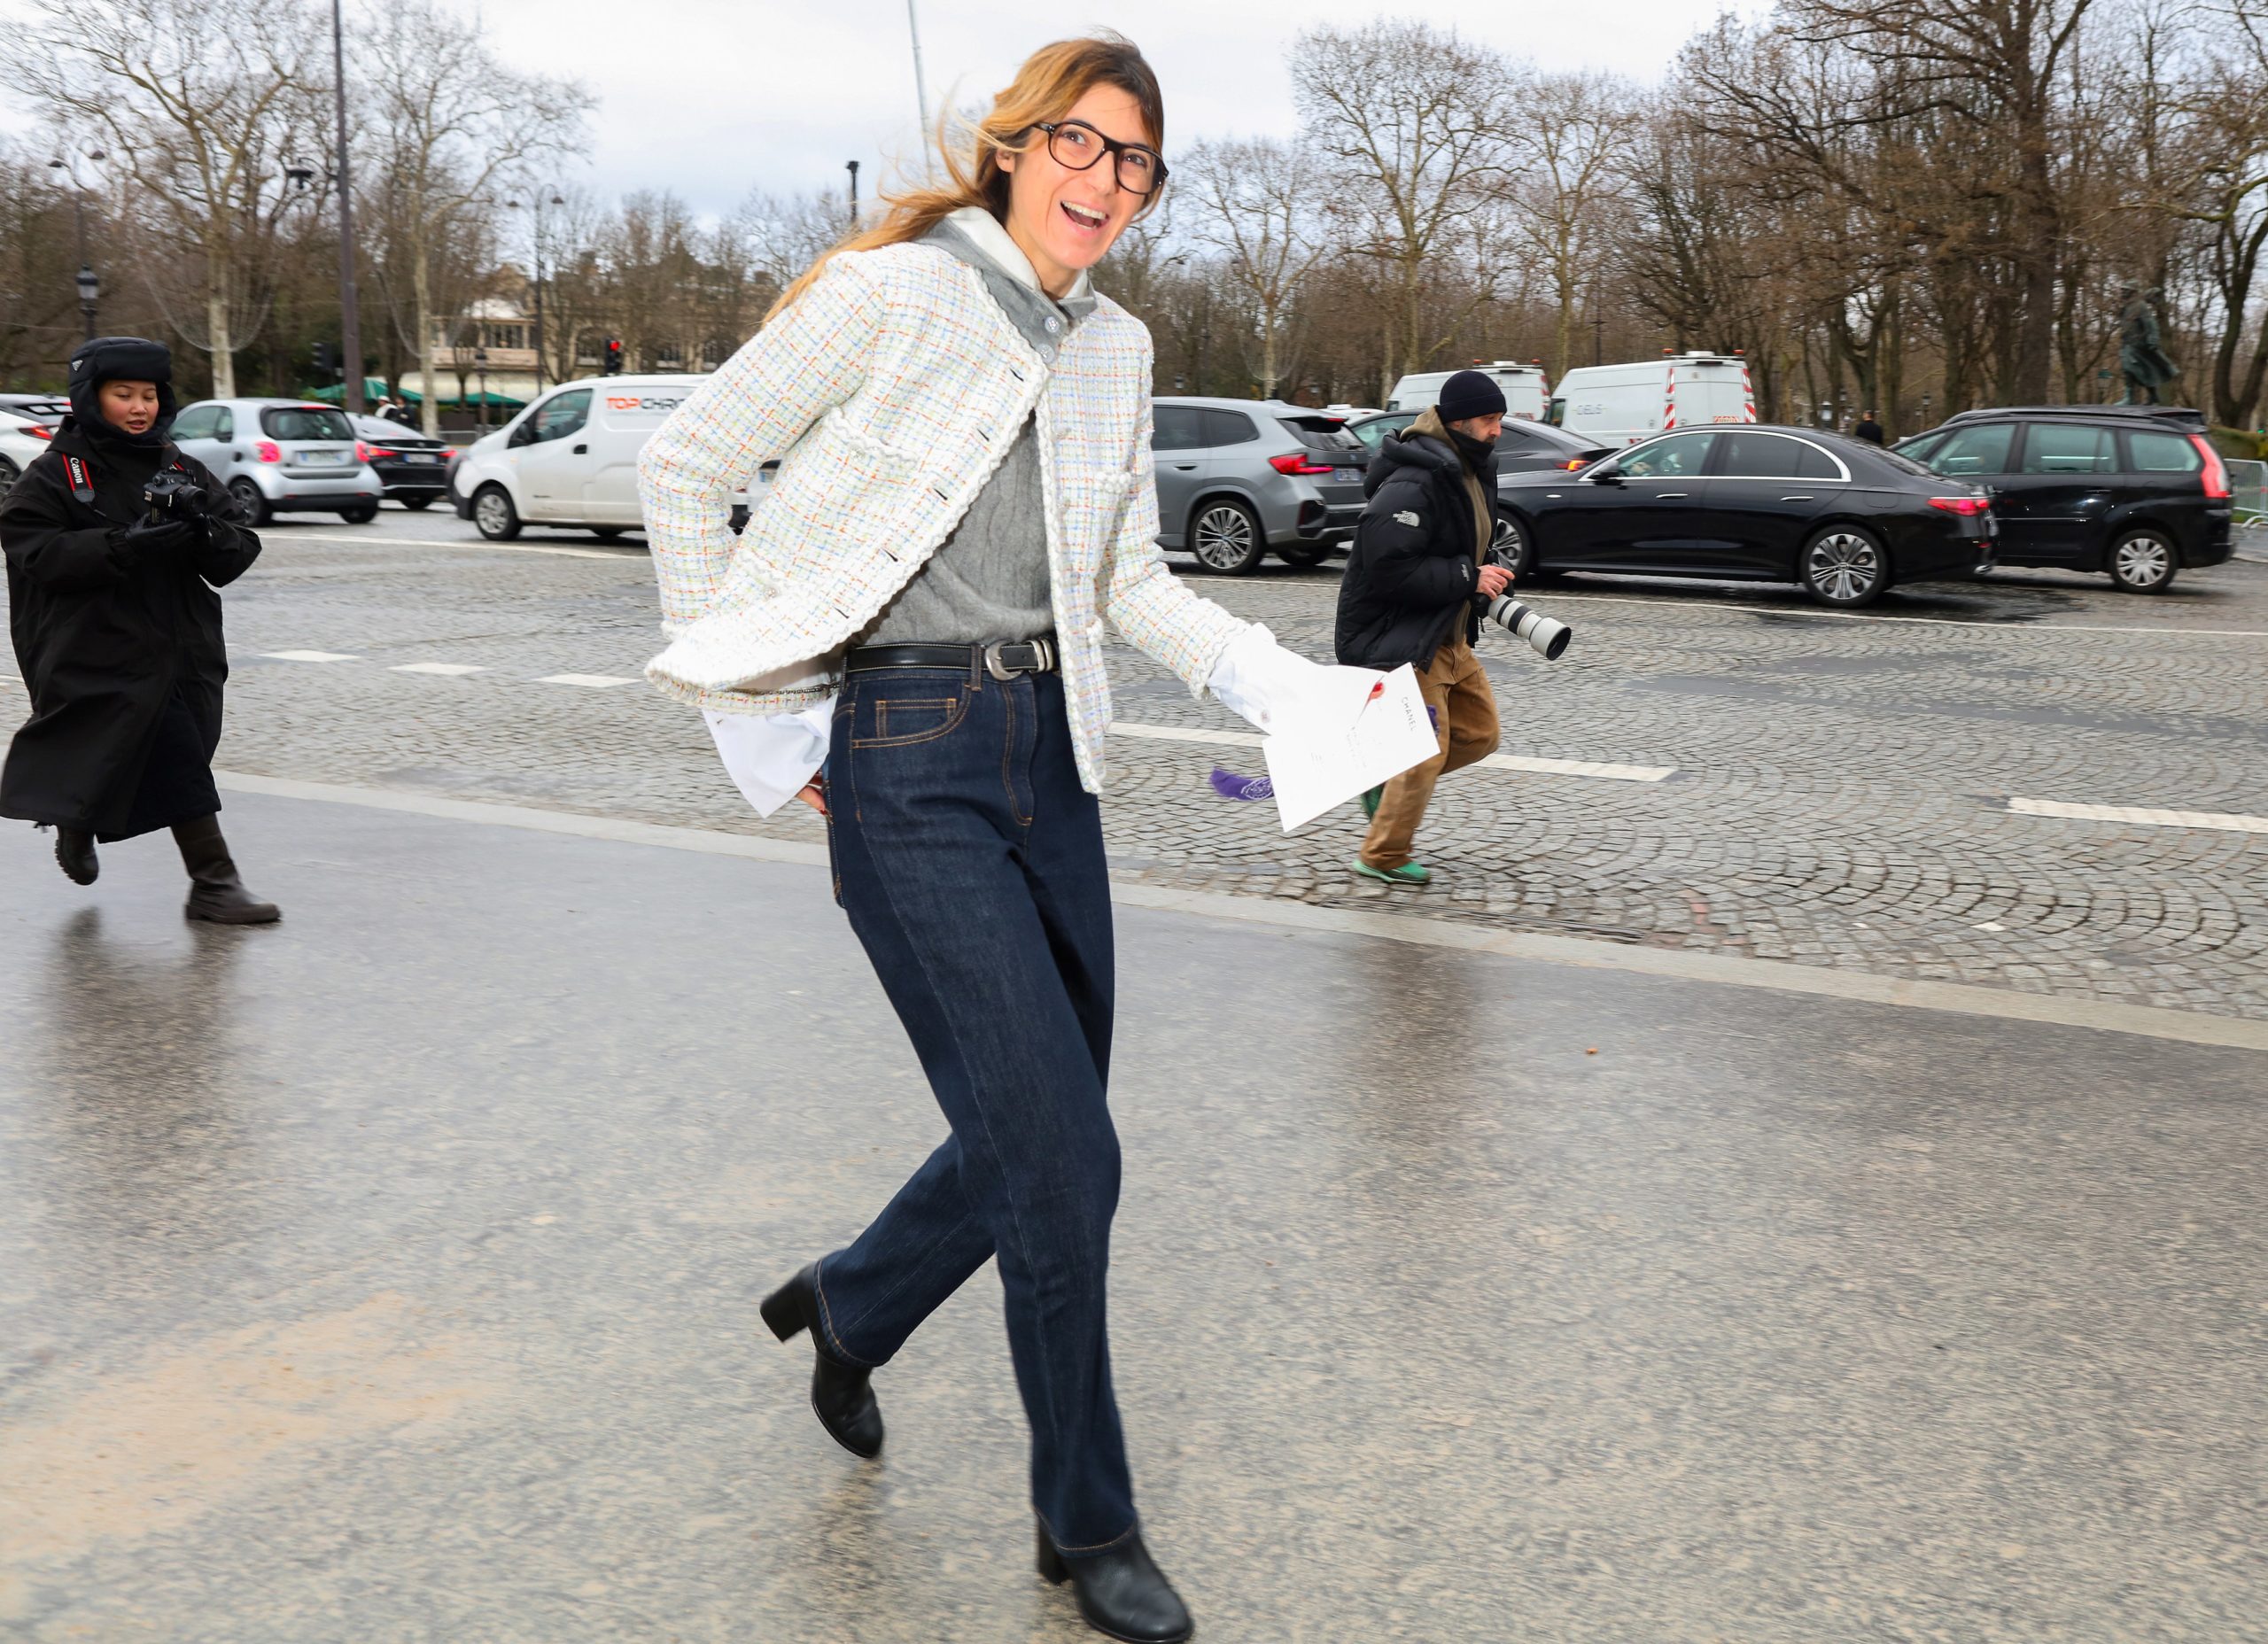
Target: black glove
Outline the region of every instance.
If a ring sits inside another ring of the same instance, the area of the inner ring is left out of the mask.
[[[204,540],[205,531],[201,521],[167,515],[153,521],[145,517],[110,533],[114,545],[128,554],[175,554],[186,551]]]

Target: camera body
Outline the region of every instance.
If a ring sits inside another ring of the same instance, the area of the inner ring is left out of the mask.
[[[210,518],[230,503],[226,494],[201,485],[176,471],[166,469],[153,477],[144,486],[142,498],[149,522],[154,523],[168,518],[198,520]]]
[[[1513,593],[1508,592],[1490,599],[1484,613],[1487,618],[1526,643],[1547,660],[1557,660],[1566,648],[1572,638],[1572,629],[1565,624],[1544,616],[1519,601]],[[1500,522],[1499,543],[1491,548],[1491,561],[1509,571],[1517,570],[1516,562],[1503,551]]]

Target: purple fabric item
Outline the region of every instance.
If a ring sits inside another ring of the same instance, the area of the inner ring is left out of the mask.
[[[1273,796],[1272,782],[1267,778],[1247,778],[1216,767],[1211,772],[1210,783],[1215,791],[1224,798],[1244,801],[1268,799]]]

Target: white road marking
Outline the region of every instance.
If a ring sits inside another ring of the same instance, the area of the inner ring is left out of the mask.
[[[579,673],[563,673],[557,675],[540,677],[537,682],[564,685],[593,689],[604,689],[639,682],[635,678]]]
[[[1480,762],[1482,765],[1538,773],[1595,778],[1606,779],[1646,782],[1658,782],[1675,773],[1677,767],[1666,767],[1561,760],[1497,754],[1489,756]]]
[[[323,663],[361,660],[358,655],[309,649],[289,649],[272,652],[256,654],[265,658],[305,663]]]
[[[2141,826],[2165,826],[2268,834],[2268,817],[2158,808],[2074,803],[2011,796],[2008,810],[2016,814],[2073,819],[2110,821]]]
[[[1550,759],[1498,754],[1480,760],[1480,765],[1533,773],[1649,782],[1661,781],[1675,772],[1676,768]],[[1112,733],[1147,740],[1247,747],[1260,747],[1264,738],[1253,732],[1139,725],[1127,722],[1113,722]]]
[[[410,673],[454,677],[471,674],[485,671],[482,666],[449,663],[430,662],[391,666],[389,671]]]
[[[485,539],[418,539],[384,536],[354,537],[325,533],[268,531],[260,532],[263,539],[296,540],[358,547],[414,547],[470,549],[615,560],[643,556],[645,549],[611,550],[544,544],[493,542]]]

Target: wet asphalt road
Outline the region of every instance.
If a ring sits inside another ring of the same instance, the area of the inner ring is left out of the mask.
[[[1213,1640],[2245,1640],[2263,1633],[2268,1245],[2259,1211],[2268,1053],[1452,951],[1421,943],[1124,908],[1116,1109],[1128,1159],[1113,1278],[1116,1366],[1150,1539]],[[824,1439],[802,1401],[804,1360],[757,1332],[760,1291],[858,1227],[942,1132],[916,1068],[815,868],[335,803],[231,795],[226,819],[251,882],[288,911],[271,930],[188,928],[163,841],[113,847],[91,892],[66,884],[27,830],[0,835],[0,962],[10,979],[0,1073],[0,1637],[34,1640],[1067,1640],[1088,1635],[1029,1570],[1021,1424],[988,1271],[877,1382],[892,1427],[884,1460],[862,1466]]]

